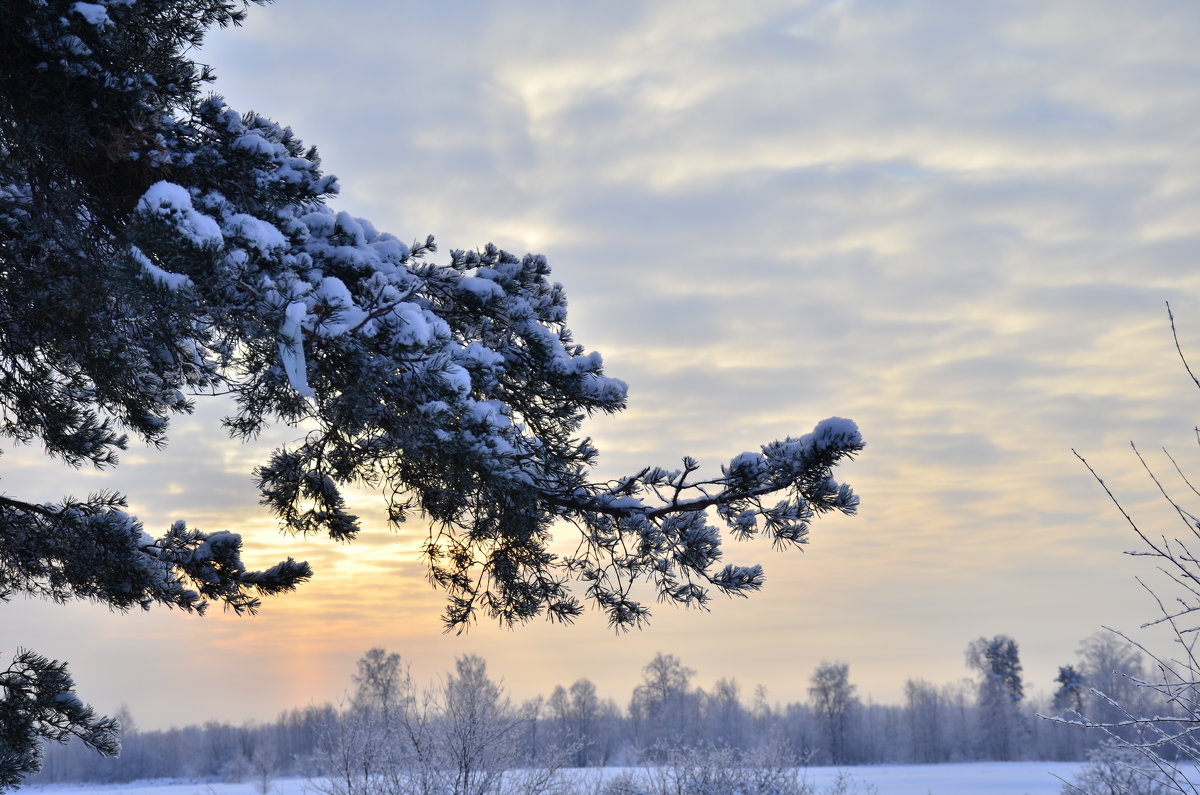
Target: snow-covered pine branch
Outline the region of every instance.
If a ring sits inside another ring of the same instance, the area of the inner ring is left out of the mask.
[[[43,739],[63,742],[73,735],[102,755],[115,756],[120,752],[117,721],[100,717],[73,692],[75,685],[64,664],[29,651],[19,650],[6,670],[0,670],[0,788],[18,786],[24,778],[40,769]]]
[[[171,416],[191,411],[193,395],[222,391],[233,395],[237,408],[225,425],[235,437],[253,437],[267,422],[304,423],[305,438],[273,454],[256,472],[264,501],[288,530],[352,540],[362,528],[341,494],[347,484],[366,483],[386,492],[393,526],[415,514],[432,528],[424,548],[431,580],[448,592],[447,625],[460,630],[481,614],[511,623],[543,615],[569,621],[584,609],[568,582],[575,577],[617,627],[637,625],[648,611],[630,595],[636,582],[648,583],[666,600],[703,605],[712,590],[741,595],[761,586],[760,567],[722,565],[721,535],[705,515],[711,507],[736,538],[764,533],[780,544],[803,543],[812,517],[831,510],[853,513],[858,499],[830,470],[863,446],[850,420],[828,419],[809,434],[736,457],[715,479],[697,479],[694,461],[677,474],[655,467],[612,483],[592,482],[597,450],[579,430],[587,415],[624,409],[627,385],[605,373],[601,357],[575,342],[566,324],[566,297],[542,255],[515,256],[490,245],[433,263],[433,238],[408,244],[325,204],[338,185],[290,129],[203,94],[210,75],[187,57],[211,26],[237,24],[245,13],[224,0],[8,0],[0,33],[0,433],[74,465],[114,466],[131,435],[150,445],[163,445]],[[191,610],[212,599],[240,611],[256,608],[258,595],[288,590],[309,575],[308,565],[287,560],[261,573],[245,572],[236,533],[194,531],[179,522],[157,541],[144,535],[119,494],[50,504],[45,497],[0,500],[0,593],[101,600],[119,608],[160,603]],[[579,530],[579,550],[564,559],[548,551],[551,535],[568,524]]]

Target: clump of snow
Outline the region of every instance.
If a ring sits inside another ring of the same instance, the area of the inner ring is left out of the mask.
[[[416,304],[408,302],[400,302],[392,310],[392,314],[401,322],[393,336],[394,342],[399,345],[410,346],[424,346],[430,344],[434,337],[434,329],[422,308]]]
[[[470,276],[463,276],[457,283],[458,289],[462,292],[471,294],[483,303],[494,298],[502,298],[504,294],[504,289],[493,280]]]
[[[223,245],[224,239],[219,226],[215,219],[195,209],[189,192],[183,186],[163,180],[156,183],[149,188],[138,202],[137,209],[142,213],[156,215],[172,223],[177,232],[198,247],[219,247]]]
[[[504,364],[504,357],[499,352],[473,341],[461,350],[461,355],[463,359],[474,366],[482,368],[498,368]]]
[[[230,141],[233,148],[245,150],[257,154],[272,156],[277,152],[278,145],[268,140],[258,130],[251,130]]]
[[[836,417],[830,417],[818,423],[815,427],[811,435],[814,448],[822,450],[832,447],[849,447],[863,444],[860,432],[855,422],[846,418]]]
[[[322,336],[335,336],[359,327],[369,318],[368,313],[357,306],[349,290],[343,281],[335,277],[329,276],[324,278],[315,293],[316,300],[332,310],[332,317],[323,321],[317,330]]]
[[[281,339],[278,344],[279,354],[286,375],[293,389],[303,397],[312,397],[316,394],[307,381],[307,371],[303,348],[301,324],[306,315],[306,308],[303,302],[296,301],[289,304],[285,311],[285,318],[279,329]]]
[[[452,364],[447,366],[441,375],[444,382],[453,390],[461,396],[466,396],[471,391],[471,379],[469,374],[466,369],[456,364]]]
[[[231,231],[245,239],[254,248],[263,253],[267,253],[272,250],[284,247],[288,243],[281,231],[274,225],[248,214],[237,213],[230,216],[227,221],[227,228]]]
[[[590,373],[585,375],[580,384],[581,392],[587,397],[597,402],[609,404],[625,400],[628,394],[628,385],[620,379]]]
[[[310,234],[322,237],[325,237],[332,233],[334,226],[334,219],[331,213],[327,212],[311,212],[300,217],[300,221],[308,228]]]
[[[478,422],[486,423],[497,429],[506,429],[512,427],[512,421],[505,413],[506,407],[503,402],[495,400],[487,400],[485,401],[471,401],[467,406],[467,412],[472,419]]]
[[[156,265],[136,246],[131,246],[131,256],[140,267],[145,275],[156,283],[172,291],[177,291],[194,285],[187,275],[170,272]]]
[[[400,261],[410,256],[412,250],[396,237],[386,233],[381,235],[369,245],[384,261]]]
[[[63,50],[73,55],[80,56],[87,56],[92,54],[92,50],[79,37],[72,34],[68,34],[61,37],[56,41],[56,45]]]
[[[767,469],[767,463],[765,458],[761,453],[743,452],[733,458],[727,468],[728,474],[733,477],[743,478],[747,480],[758,480]]]
[[[373,230],[365,220],[355,218],[345,211],[339,211],[336,217],[336,226],[337,230],[348,236],[354,246],[366,246],[366,233]]]
[[[112,24],[105,7],[96,3],[80,2],[75,2],[72,8],[74,12],[82,16],[92,25],[99,28],[102,28]]]

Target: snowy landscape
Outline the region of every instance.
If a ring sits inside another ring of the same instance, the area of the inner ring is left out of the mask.
[[[1047,795],[1060,792],[1063,779],[1070,780],[1081,767],[1076,763],[981,763],[961,764],[806,768],[803,778],[812,785],[814,795],[830,791],[840,780],[846,783],[841,795],[877,793],[881,795]],[[92,792],[107,795],[263,795],[263,789],[253,784],[206,784],[182,782],[138,782],[124,785],[86,785],[43,787],[33,786],[22,791],[44,795],[79,795]],[[610,769],[605,771],[585,770],[564,771],[564,779],[576,783],[575,792],[588,795],[597,783],[629,770]],[[280,779],[271,782],[267,795],[311,795],[314,791],[311,781],[304,779]]]

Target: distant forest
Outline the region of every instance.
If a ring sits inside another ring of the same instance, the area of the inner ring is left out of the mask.
[[[537,766],[582,767],[663,763],[681,749],[706,749],[735,754],[768,752],[798,764],[839,765],[1029,760],[1081,761],[1103,740],[1101,733],[1040,718],[1039,714],[1104,721],[1122,718],[1112,701],[1137,715],[1143,695],[1136,684],[1147,672],[1143,655],[1120,638],[1102,631],[1081,641],[1076,662],[1060,668],[1052,698],[1041,704],[1026,695],[1017,643],[1005,635],[978,639],[967,646],[966,661],[975,678],[940,685],[913,678],[905,683],[903,704],[863,703],[846,662],[824,662],[810,675],[807,701],[773,705],[761,686],[747,692],[734,680],[720,679],[708,691],[692,685],[696,673],[674,655],[659,653],[642,668],[642,680],[623,703],[601,695],[586,677],[520,704],[513,704],[480,657],[466,656],[436,684],[417,686],[399,655],[374,648],[362,657],[342,703],[291,709],[272,721],[238,726],[215,722],[163,731],[140,731],[127,709],[121,709],[123,752],[118,759],[102,758],[75,742],[48,748],[43,770],[26,783],[102,782],[115,783],[145,779],[182,778],[215,781],[267,781],[275,777],[340,775],[397,755],[402,745],[408,766],[440,738],[439,754],[447,755],[447,739],[486,724],[492,737],[503,737],[503,748],[491,752],[507,767]]]

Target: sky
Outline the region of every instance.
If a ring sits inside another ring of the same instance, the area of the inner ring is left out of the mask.
[[[1083,454],[1150,533],[1178,532],[1129,446],[1133,440],[1165,477],[1164,446],[1198,476],[1196,392],[1175,351],[1165,305],[1174,308],[1182,347],[1200,363],[1200,49],[1200,7],[1188,0],[947,2],[630,0],[587,4],[543,0],[431,2],[288,0],[252,10],[245,27],[215,32],[195,57],[217,70],[215,89],[233,105],[290,124],[343,186],[335,205],[407,240],[434,234],[443,250],[496,245],[545,254],[570,297],[569,327],[630,389],[629,409],[585,426],[601,451],[597,479],[695,457],[711,472],[735,455],[838,415],[857,421],[868,447],[839,473],[862,497],[859,516],[818,519],[804,552],[728,541],[727,560],[765,565],[767,586],[749,599],[715,600],[709,613],[658,606],[649,628],[618,636],[594,610],[570,628],[538,622],[510,631],[482,623],[463,636],[442,634],[441,596],[426,583],[415,549],[424,531],[388,532],[376,496],[356,496],[367,530],[352,546],[283,536],[258,502],[249,471],[296,431],[277,427],[251,446],[221,436],[219,402],[174,425],[167,450],[130,449],[114,473],[75,472],[41,458],[37,449],[6,446],[5,493],[46,501],[102,488],[123,489],[148,529],[161,533],[176,518],[203,529],[241,531],[252,563],[266,566],[286,555],[311,561],[317,576],[299,592],[267,601],[258,616],[111,613],[103,606],[15,600],[0,607],[0,656],[19,645],[70,662],[82,698],[107,711],[125,703],[143,728],[272,717],[284,709],[337,700],[349,687],[355,659],[374,645],[402,654],[422,682],[440,675],[463,653],[481,654],[518,701],[586,677],[622,706],[656,651],[678,655],[701,687],[733,677],[747,698],[760,683],[772,702],[804,701],[811,671],[823,660],[845,661],[863,699],[899,704],[907,678],[947,684],[969,676],[962,653],[972,639],[1004,633],[1019,641],[1029,693],[1051,693],[1058,666],[1073,662],[1079,641],[1105,625],[1132,631],[1156,613],[1136,577],[1158,583],[1148,562],[1124,554],[1137,540],[1073,451]]]

